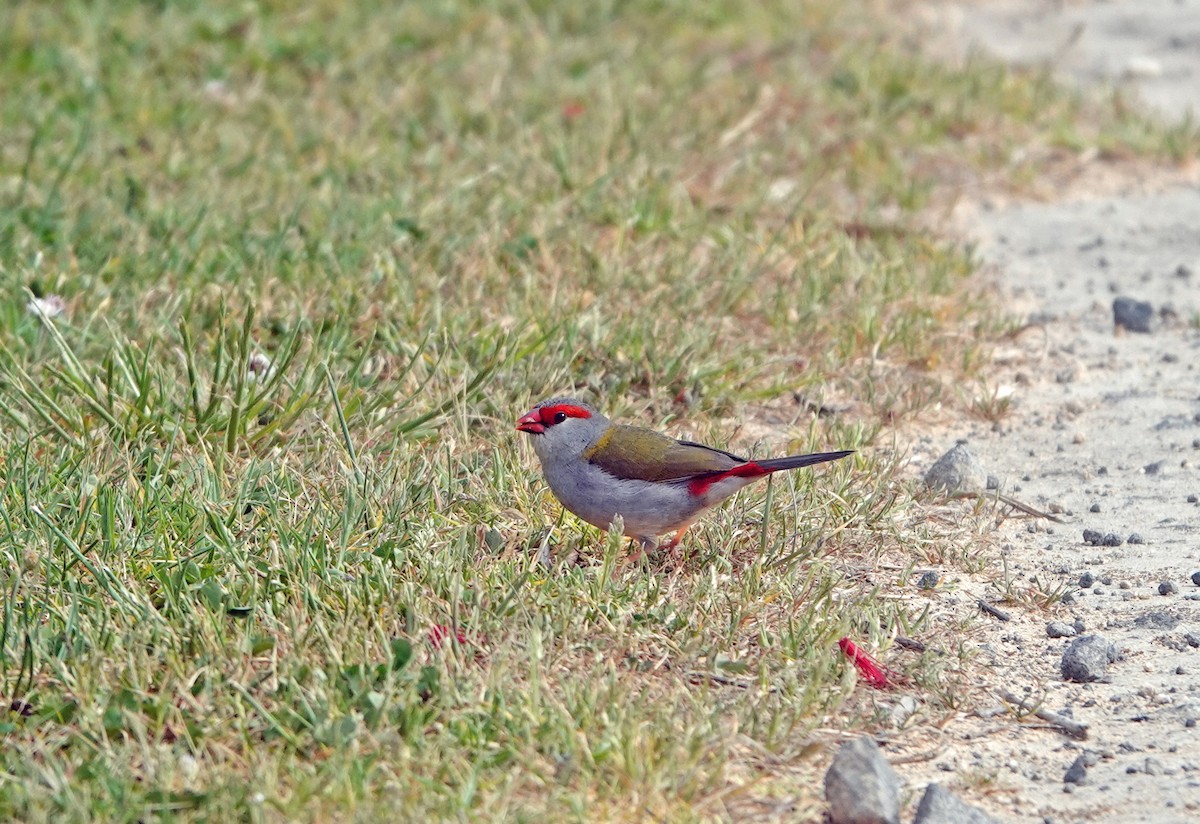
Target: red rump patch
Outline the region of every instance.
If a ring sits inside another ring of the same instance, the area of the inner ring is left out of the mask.
[[[733,477],[746,478],[756,478],[770,473],[755,462],[751,461],[724,472],[705,475],[695,478],[689,482],[688,488],[691,495],[699,497],[704,495],[713,485],[727,478]]]
[[[588,410],[579,406],[568,404],[558,404],[542,407],[538,410],[538,414],[542,423],[548,426],[553,425],[558,422],[555,419],[557,415],[561,413],[567,417],[587,419],[592,416]]]

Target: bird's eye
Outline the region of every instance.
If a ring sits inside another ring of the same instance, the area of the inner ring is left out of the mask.
[[[556,424],[561,423],[566,420],[567,414],[562,411],[558,411],[553,417],[553,422]]]

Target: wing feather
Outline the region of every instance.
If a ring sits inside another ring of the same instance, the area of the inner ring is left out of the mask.
[[[613,425],[594,445],[584,452],[584,457],[590,462],[616,477],[652,481],[688,480],[698,475],[726,471],[746,461],[727,452],[691,442],[677,440],[653,431],[628,425]]]

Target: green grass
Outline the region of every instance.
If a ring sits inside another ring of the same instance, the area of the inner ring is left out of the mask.
[[[0,816],[29,820],[130,820],[185,814],[208,820],[528,820],[729,819],[816,814],[816,770],[833,730],[876,727],[886,715],[835,651],[847,633],[911,678],[931,717],[954,708],[968,655],[944,640],[945,656],[887,652],[893,631],[939,642],[920,599],[879,598],[907,576],[873,569],[875,561],[973,563],[897,481],[890,426],[956,394],[943,388],[975,377],[999,319],[964,283],[969,256],[920,228],[961,179],[1002,175],[1019,188],[1042,168],[1013,154],[1043,158],[1089,145],[1175,160],[1195,153],[1195,137],[1069,97],[1045,80],[981,64],[956,73],[911,56],[873,12],[832,2],[743,4],[429,2],[370,8],[344,3],[6,3],[0,17],[0,401],[0,684],[11,711],[0,717]],[[567,389],[587,395],[613,415],[759,453],[856,447],[855,459],[754,487],[694,529],[681,560],[630,567],[620,542],[561,514],[512,425],[533,401]],[[68,311],[49,323],[25,309],[31,296],[63,296]],[[826,417],[811,411],[826,401],[851,401],[851,411]],[[464,633],[465,643],[431,641],[436,625]],[[247,370],[256,352],[272,359],[269,373]]]

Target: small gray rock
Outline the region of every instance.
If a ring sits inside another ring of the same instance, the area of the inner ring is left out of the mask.
[[[970,806],[936,783],[930,783],[923,795],[913,820],[913,824],[997,824],[997,820],[976,807]]]
[[[1046,629],[1048,637],[1053,638],[1072,637],[1077,634],[1075,627],[1064,622],[1058,621],[1052,621],[1047,624]]]
[[[1178,587],[1173,581],[1162,581],[1158,586],[1158,593],[1164,596],[1178,593]]]
[[[958,443],[934,463],[924,476],[924,483],[929,489],[953,494],[962,492],[977,493],[985,491],[987,483],[987,474],[978,460],[970,451],[964,443]]]
[[[1117,659],[1116,650],[1106,639],[1098,635],[1089,635],[1076,638],[1063,653],[1061,661],[1061,673],[1065,680],[1083,683],[1101,680],[1107,673],[1108,664]]]
[[[1079,755],[1066,771],[1063,778],[1064,784],[1082,785],[1086,783],[1087,779],[1087,758],[1083,755]]]
[[[1122,327],[1132,332],[1147,333],[1151,332],[1151,323],[1154,313],[1153,307],[1150,303],[1123,296],[1115,298],[1112,305],[1114,324],[1118,327]]]
[[[865,736],[846,743],[839,748],[825,777],[825,796],[830,805],[830,819],[833,824],[898,824],[900,815],[900,785],[898,777],[872,738]]]
[[[1143,537],[1140,533],[1131,533],[1126,540],[1128,544],[1133,544],[1140,545],[1145,543],[1145,539]]]
[[[1190,576],[1192,581],[1195,585],[1200,586],[1200,571],[1196,571]]]
[[[1082,535],[1082,537],[1085,544],[1092,545],[1098,545],[1103,539],[1103,533],[1092,529],[1084,529]]]
[[[1115,533],[1109,533],[1104,535],[1100,543],[1104,546],[1113,547],[1122,545],[1123,541],[1123,538]]]
[[[924,590],[932,590],[936,588],[939,582],[939,577],[937,573],[933,571],[925,571],[920,577],[917,583],[917,588]]]
[[[1084,589],[1089,588],[1095,583],[1096,579],[1095,575],[1090,571],[1086,571],[1080,575],[1079,586]]]
[[[1089,508],[1089,512],[1094,513],[1101,513],[1101,505],[1098,503],[1093,503]]]
[[[1161,775],[1165,772],[1164,766],[1159,759],[1151,757],[1147,757],[1143,765],[1142,770],[1145,774],[1154,776]]]
[[[1177,627],[1180,622],[1180,618],[1171,612],[1166,610],[1151,609],[1137,615],[1133,622],[1135,626],[1143,628],[1150,628],[1169,631]]]

